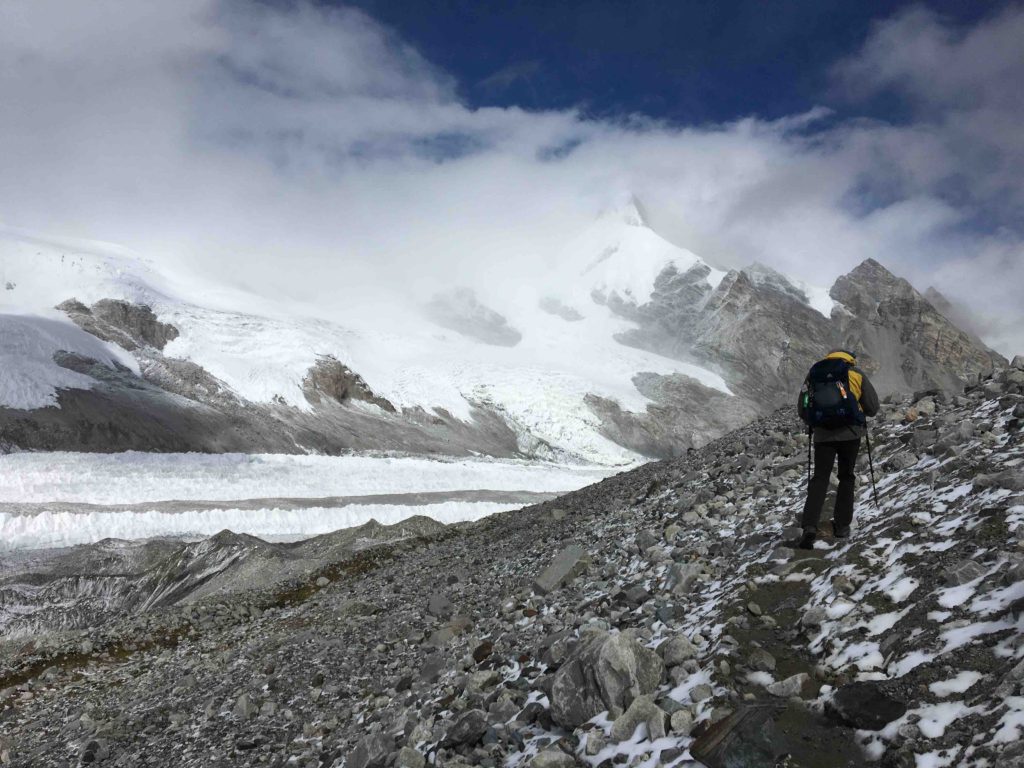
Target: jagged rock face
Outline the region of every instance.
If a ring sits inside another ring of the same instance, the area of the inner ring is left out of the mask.
[[[895,276],[870,259],[849,274],[837,280],[830,297],[840,303],[828,319],[809,305],[807,295],[774,270],[756,264],[743,270],[729,272],[713,290],[706,280],[709,269],[701,264],[683,273],[669,266],[658,276],[650,301],[639,307],[607,303],[613,310],[639,324],[637,328],[619,335],[620,341],[686,361],[695,360],[721,372],[733,390],[761,412],[791,401],[810,364],[836,347],[851,348],[881,394],[938,388],[957,392],[964,383],[992,370],[993,364],[1005,362],[976,338],[956,327],[906,281]]]
[[[657,458],[670,458],[685,455],[688,450],[701,447],[717,436],[748,423],[759,414],[757,404],[742,398],[733,397],[704,385],[692,378],[681,374],[667,376],[651,373],[640,373],[633,380],[638,390],[653,402],[641,413],[623,410],[615,401],[593,395],[587,395],[587,403],[601,419],[603,433],[611,440],[646,456]]]
[[[985,349],[986,346],[979,335],[975,319],[968,308],[960,304],[953,302],[935,288],[931,286],[925,290],[923,296],[936,310],[967,335],[977,347]]]
[[[935,387],[956,390],[966,381],[991,372],[996,363],[1005,363],[999,355],[975,343],[968,334],[956,327],[905,280],[894,275],[873,259],[868,259],[850,273],[837,280],[829,294],[848,310],[837,317],[843,344],[854,348],[871,367],[876,387],[882,393],[895,390],[910,391]]]
[[[808,362],[818,359],[831,344],[832,331],[826,318],[789,293],[776,290],[769,284],[756,285],[744,272],[731,272],[706,301],[695,343],[696,352],[705,360],[719,359],[723,368],[732,372],[729,382],[736,381],[738,390],[764,406],[777,406],[790,400],[806,373]]]
[[[511,347],[519,343],[522,337],[521,333],[509,325],[505,317],[480,302],[472,290],[461,288],[436,295],[425,307],[426,315],[438,325],[487,344]]]
[[[175,326],[159,322],[149,306],[115,299],[104,299],[97,302],[90,308],[75,299],[69,299],[56,307],[65,312],[82,329],[100,338],[117,344],[129,351],[134,351],[142,347],[150,347],[161,351],[168,342],[178,337],[179,331]]]
[[[808,362],[818,359],[835,335],[827,319],[806,304],[790,290],[778,290],[772,281],[755,282],[742,271],[731,271],[713,290],[705,279],[710,271],[703,264],[682,274],[670,267],[658,276],[650,302],[641,307],[636,315],[640,328],[621,335],[621,341],[684,360],[695,359],[722,372],[729,384],[759,409],[768,409],[788,401],[806,373]]]
[[[316,405],[321,403],[323,398],[329,398],[339,404],[354,400],[371,403],[389,412],[396,412],[394,406],[386,399],[375,395],[363,378],[332,356],[321,356],[309,371],[303,383],[303,392],[310,403]]]

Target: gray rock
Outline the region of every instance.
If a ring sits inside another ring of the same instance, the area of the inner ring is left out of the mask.
[[[470,675],[466,685],[466,692],[472,695],[478,695],[495,686],[501,679],[500,674],[495,670],[484,670]]]
[[[587,551],[577,545],[571,545],[560,552],[551,563],[540,575],[534,583],[535,590],[541,594],[548,594],[581,575],[586,570],[590,563],[590,558]]]
[[[675,635],[659,645],[657,649],[667,667],[674,667],[696,657],[698,653],[698,649],[689,639],[682,635]]]
[[[713,690],[710,685],[703,683],[694,687],[690,692],[690,697],[692,702],[697,703],[710,699],[713,695]]]
[[[573,768],[577,764],[575,758],[558,749],[553,747],[549,747],[536,754],[531,760],[529,764],[531,768]]]
[[[569,729],[575,728],[605,710],[613,718],[620,716],[637,696],[654,693],[665,677],[665,666],[658,654],[640,644],[628,634],[609,635],[604,632],[594,632],[584,640],[558,671],[553,680],[551,696],[551,712],[555,722]]]
[[[348,756],[346,763],[346,768],[383,768],[390,751],[390,746],[384,735],[377,731],[368,734],[359,740]]]
[[[605,747],[607,742],[603,732],[598,729],[592,729],[588,734],[585,749],[585,754],[589,756],[594,756],[601,752]]]
[[[825,608],[821,606],[811,606],[804,614],[801,619],[801,624],[806,627],[811,628],[816,628],[821,627],[828,618],[827,612]]]
[[[910,468],[918,463],[918,458],[908,451],[899,451],[884,462],[883,466],[890,471],[897,471]]]
[[[1010,468],[998,473],[986,475],[980,475],[975,478],[973,483],[976,487],[984,489],[997,487],[1015,491],[1024,491],[1024,469],[1018,468]]]
[[[233,710],[235,714],[242,718],[250,718],[256,714],[258,708],[251,698],[248,693],[243,693],[236,701]]]
[[[612,740],[621,742],[630,739],[640,725],[645,725],[647,730],[647,738],[651,741],[662,738],[666,735],[665,720],[667,715],[655,704],[652,696],[646,695],[635,698],[627,710],[614,721],[610,734]]]
[[[486,714],[477,708],[462,713],[449,728],[442,743],[445,747],[475,746],[482,738],[488,727]]]
[[[670,727],[673,734],[681,736],[689,736],[694,727],[694,718],[692,713],[687,709],[680,709],[673,713],[670,718]]]
[[[682,596],[690,593],[695,585],[705,572],[705,568],[700,563],[674,563],[669,569],[667,576],[667,587],[674,595]]]
[[[917,429],[913,434],[912,443],[915,448],[919,450],[925,449],[935,444],[938,438],[938,431],[934,429]]]
[[[86,765],[95,764],[101,762],[109,756],[109,748],[105,739],[89,739],[83,746],[81,750],[79,759],[81,764]],[[0,759],[0,763],[5,764],[10,761]]]
[[[402,748],[397,755],[395,763],[395,768],[425,768],[425,758],[421,753],[414,749],[408,746]]]
[[[317,587],[325,587],[330,584],[330,580],[323,576],[317,578],[315,583]]]
[[[789,698],[799,696],[804,684],[810,679],[808,673],[799,673],[781,681],[773,682],[767,686],[767,690],[771,695],[783,698]]]
[[[943,572],[943,577],[947,585],[952,586],[961,586],[973,580],[981,577],[985,574],[986,570],[973,560],[963,560]]]
[[[777,665],[776,660],[771,654],[762,648],[754,648],[747,657],[747,663],[750,668],[757,671],[771,672],[775,670]]]

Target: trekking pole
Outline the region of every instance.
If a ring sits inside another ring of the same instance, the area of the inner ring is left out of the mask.
[[[873,467],[873,461],[871,445],[869,432],[865,428],[865,436],[869,460],[869,468],[872,487],[875,506],[880,510],[880,506],[878,500],[877,488],[875,482],[875,477]]]
[[[807,485],[809,491],[811,480],[811,467],[812,445],[812,434],[813,430],[809,426],[807,434],[808,443],[807,466]]]

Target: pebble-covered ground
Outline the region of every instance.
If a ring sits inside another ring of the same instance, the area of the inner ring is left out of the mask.
[[[779,412],[676,461],[651,464],[544,504],[457,527],[422,522],[373,540],[310,573],[275,586],[128,615],[115,615],[84,631],[6,643],[0,656],[0,765],[24,766],[110,765],[115,766],[343,766],[355,768],[616,766],[856,766],[1024,766],[1024,448],[1024,369],[1009,369],[955,397],[933,392],[886,404],[873,430],[879,505],[873,506],[864,460],[853,538],[833,541],[826,528],[813,552],[790,548],[805,486],[806,443],[792,414]]]

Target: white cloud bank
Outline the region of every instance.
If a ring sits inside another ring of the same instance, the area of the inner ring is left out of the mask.
[[[618,122],[586,120],[576,113],[469,108],[458,100],[454,81],[398,37],[359,11],[214,0],[141,3],[131,0],[7,0],[0,13],[0,221],[23,228],[124,243],[160,261],[308,303],[324,314],[339,302],[405,301],[452,282],[477,286],[486,297],[537,279],[539,267],[609,199],[627,188],[641,197],[658,231],[714,262],[733,267],[758,260],[814,281],[827,283],[866,257],[876,257],[923,288],[931,284],[982,314],[985,338],[1006,354],[1024,349],[1019,293],[1024,289],[1024,150],[1018,89],[1024,75],[1018,44],[1024,33],[1024,10],[1016,6],[967,30],[953,30],[927,10],[915,9],[876,25],[862,50],[835,67],[835,100],[854,106],[894,91],[910,106],[902,124],[832,118],[825,108],[771,123],[753,118],[718,126],[674,127],[639,117]]]

